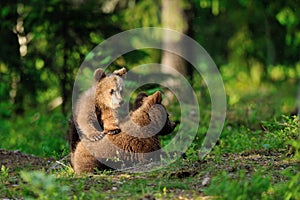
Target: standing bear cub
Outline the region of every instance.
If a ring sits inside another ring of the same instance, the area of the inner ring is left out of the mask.
[[[107,134],[117,134],[120,132],[118,115],[117,110],[123,102],[122,95],[124,84],[122,77],[126,74],[126,69],[124,68],[115,71],[111,74],[106,75],[103,70],[100,68],[95,70],[94,75],[95,82],[93,86],[82,94],[79,98],[76,104],[73,116],[73,120],[70,125],[71,128],[74,133],[76,132],[77,136],[73,135],[74,139],[70,138],[72,140],[77,140],[78,134],[81,138],[85,138],[92,142],[97,141],[103,138]]]

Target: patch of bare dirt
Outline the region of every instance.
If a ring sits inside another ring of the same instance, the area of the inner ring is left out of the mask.
[[[35,170],[42,169],[47,167],[55,161],[55,160],[51,158],[47,158],[39,157],[33,155],[25,154],[17,150],[13,151],[5,150],[0,149],[0,168],[2,165],[11,170],[14,171],[18,169]]]

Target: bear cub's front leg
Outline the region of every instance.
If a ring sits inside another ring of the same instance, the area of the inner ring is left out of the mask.
[[[119,127],[119,121],[117,116],[117,112],[115,110],[107,108],[102,110],[96,107],[96,111],[97,121],[94,121],[93,123],[94,125],[93,126],[99,131],[89,132],[87,135],[87,139],[88,139],[93,142],[95,142],[104,138],[106,134],[108,134],[112,135],[117,134],[121,132],[121,130]]]
[[[105,113],[104,111],[101,117],[103,122],[104,133],[112,135],[117,134],[121,132],[121,128],[120,130],[119,125],[118,115],[116,111],[112,109],[113,110],[108,111],[107,109]]]

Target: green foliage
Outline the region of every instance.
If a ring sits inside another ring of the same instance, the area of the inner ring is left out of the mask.
[[[299,24],[299,15],[295,10],[290,8],[291,7],[285,7],[276,15],[276,19],[280,22],[279,23],[287,27],[286,40],[286,44],[293,47],[298,46],[300,43],[300,37],[299,32],[295,32],[295,26],[296,28]]]
[[[290,141],[290,142],[295,149],[295,158],[300,161],[300,137],[298,134],[298,138],[295,139]]]
[[[263,130],[251,130],[250,128],[243,126],[237,126],[227,125],[224,130],[221,136],[220,141],[220,146],[216,147],[216,151],[225,152],[237,152],[254,150],[263,149],[272,150],[276,150],[283,149],[288,150],[288,145],[291,141],[296,139],[298,135],[299,127],[299,119],[295,116],[291,117],[283,116],[279,117],[279,118],[267,121],[263,121],[262,124]]]
[[[284,198],[285,200],[300,199],[300,172],[296,173],[298,174],[292,176],[290,181],[287,183],[286,187],[283,188],[285,189]]]
[[[268,199],[267,196],[271,186],[270,177],[265,176],[261,173],[252,174],[251,178],[247,178],[245,172],[241,171],[237,177],[232,177],[228,174],[224,173],[220,176],[214,177],[210,186],[206,191],[204,192],[208,194],[217,196],[223,199],[237,199],[241,200],[252,199]]]
[[[123,28],[126,29],[130,29],[142,27],[155,27],[160,26],[160,13],[159,6],[160,4],[158,0],[146,0],[142,1],[139,1],[136,6],[132,7],[127,8],[129,9],[124,10],[122,16],[125,23],[123,24]]]
[[[217,176],[213,178],[210,186],[203,191],[207,194],[217,196],[222,198],[220,199],[241,199],[239,200],[248,199],[285,199],[283,200],[299,199],[300,191],[300,185],[299,187],[300,179],[300,173],[294,174],[289,175],[290,179],[287,183],[277,184],[272,184],[272,180],[269,174],[266,176],[266,172],[260,171],[256,172],[253,174],[247,174],[246,175],[244,171],[240,171],[237,177],[234,177],[234,175],[223,172],[222,174]]]
[[[25,2],[21,1],[17,3],[7,1],[1,1],[2,6],[1,15],[1,43],[3,47],[0,54],[0,82],[8,84],[0,87],[1,100],[0,109],[1,116],[8,116],[15,112],[21,113],[34,107],[36,103],[47,104],[56,98],[61,97],[64,101],[62,108],[64,113],[70,108],[72,87],[74,78],[81,61],[95,46],[110,36],[114,34],[130,28],[156,26],[161,26],[161,2],[148,0],[140,1],[125,1],[116,5],[103,1],[92,0],[88,2],[51,1],[41,2],[33,0]],[[211,55],[224,72],[224,76],[234,85],[237,81],[252,85],[254,91],[267,78],[275,81],[298,78],[298,74],[294,67],[299,62],[298,49],[300,42],[299,35],[299,5],[292,1],[280,1],[264,3],[257,1],[224,2],[217,0],[212,1],[202,0],[188,1],[182,0],[183,10],[188,13],[190,30],[193,30],[193,36]],[[141,50],[147,52],[147,56],[124,55],[122,65],[132,65],[149,62],[150,58],[155,58],[155,63],[160,60],[160,52],[149,50]],[[228,89],[230,104],[240,101],[239,90],[235,91]],[[109,56],[104,56],[97,65],[105,63]],[[19,51],[21,46],[25,49],[23,53]],[[281,39],[285,37],[285,42]]]
[[[10,170],[3,165],[1,167],[0,181],[2,185],[3,184],[7,181],[9,175],[8,171]]]
[[[21,172],[21,178],[26,182],[22,185],[24,192],[23,196],[27,198],[25,199],[41,199],[45,200],[52,199],[69,199],[67,195],[69,190],[70,190],[68,186],[62,185],[56,180],[54,176],[48,175],[47,176],[44,172],[38,171],[35,171],[31,172]]]
[[[68,123],[68,119],[64,116],[57,110],[53,110],[50,115],[41,111],[33,111],[29,113],[22,117],[18,117],[12,121],[4,121],[0,129],[2,133],[6,133],[0,135],[1,143],[1,148],[8,149],[17,149],[30,154],[40,155],[41,156],[54,157],[58,158],[68,153],[68,145],[66,139],[66,131]]]

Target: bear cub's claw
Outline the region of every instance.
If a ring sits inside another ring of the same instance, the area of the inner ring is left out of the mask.
[[[89,138],[90,141],[95,142],[100,140],[104,138],[105,134],[103,131],[102,133],[101,133],[98,135],[93,136]]]
[[[112,130],[108,131],[108,134],[113,135],[117,134],[121,132],[121,129],[114,129],[116,130]]]
[[[117,134],[121,132],[121,129],[116,129],[114,130],[104,131],[97,135],[95,135],[87,138],[92,142],[95,142],[100,140],[104,138],[106,134],[113,135]]]

